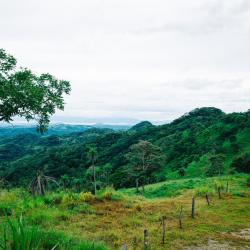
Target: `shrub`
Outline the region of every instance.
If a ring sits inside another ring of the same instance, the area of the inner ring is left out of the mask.
[[[80,201],[85,202],[91,202],[95,200],[95,196],[89,192],[81,192],[79,198],[80,196]]]
[[[113,195],[112,191],[108,190],[105,190],[104,194],[103,192],[103,198],[107,200],[111,200],[112,199],[112,195]]]
[[[44,203],[48,205],[57,205],[61,204],[63,197],[63,193],[55,193],[47,195],[42,199],[44,199]]]
[[[212,195],[214,194],[214,190],[208,187],[204,186],[205,187],[198,187],[194,189],[194,195],[198,196],[202,197],[200,196],[205,196],[206,194],[208,195]]]
[[[141,212],[142,210],[142,206],[141,205],[137,203],[134,207],[136,211]]]
[[[123,197],[121,193],[116,191],[113,187],[107,187],[104,189],[99,191],[97,197],[97,199],[102,200],[108,200],[117,201],[123,199]]]
[[[223,197],[221,197],[221,193],[225,188],[224,183],[220,181],[216,180],[215,182],[214,180],[214,187],[216,192],[217,192],[220,199]]]
[[[250,173],[250,153],[245,153],[235,158],[234,159],[231,165],[232,168],[239,172]]]
[[[223,182],[219,181],[220,180],[215,180],[214,183],[215,190],[217,191],[218,189],[223,190],[224,190],[225,187]]]
[[[77,196],[76,198],[73,194],[65,194],[65,196],[64,194],[62,198],[61,205],[62,207],[66,207],[70,209],[72,209],[79,204],[79,200]]]
[[[9,215],[11,215],[13,210],[13,207],[11,205],[5,204],[1,204],[0,207],[0,216]]]
[[[246,183],[249,188],[250,186],[250,177],[248,177]]]

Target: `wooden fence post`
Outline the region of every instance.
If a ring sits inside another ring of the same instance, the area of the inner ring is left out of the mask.
[[[223,198],[221,196],[221,187],[218,187],[217,192],[218,190],[218,195],[219,199]]]
[[[182,218],[183,210],[183,206],[180,207],[179,216],[179,228],[182,229]]]
[[[191,217],[194,218],[195,218],[195,199],[196,198],[192,197],[192,210]]]
[[[226,189],[226,193],[228,193],[229,189],[229,182],[227,181]]]
[[[162,234],[163,232],[162,237],[162,244],[165,244],[166,236],[166,216],[162,216],[162,223],[161,221],[162,225]]]
[[[210,201],[207,193],[206,195],[206,199],[208,206],[210,205]]]
[[[144,250],[148,250],[148,231],[146,228],[144,231]]]

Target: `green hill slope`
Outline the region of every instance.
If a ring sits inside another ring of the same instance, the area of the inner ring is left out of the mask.
[[[47,174],[53,176],[59,180],[64,174],[69,177],[69,185],[74,185],[74,179],[78,179],[84,189],[89,189],[93,186],[89,170],[90,164],[87,154],[89,146],[96,147],[98,152],[97,171],[98,187],[112,184],[118,188],[135,186],[135,173],[126,155],[130,150],[131,146],[141,140],[147,141],[160,148],[163,156],[161,164],[150,171],[144,177],[146,183],[152,183],[183,176],[192,177],[210,176],[237,171],[249,172],[250,160],[250,112],[226,114],[215,108],[200,108],[192,111],[169,124],[158,126],[154,126],[148,122],[144,122],[127,131],[114,131],[110,129],[91,129],[86,131],[64,135],[57,135],[42,137],[35,135],[25,134],[9,139],[0,139],[0,176],[4,178],[12,185],[26,185],[35,174],[38,169],[45,169]]]

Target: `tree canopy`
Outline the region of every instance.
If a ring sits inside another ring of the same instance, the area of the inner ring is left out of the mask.
[[[55,113],[56,109],[64,110],[64,105],[63,94],[69,94],[71,89],[69,82],[64,80],[58,80],[53,76],[48,73],[37,75],[27,68],[17,68],[17,62],[15,58],[7,53],[2,49],[0,49],[0,121],[11,122],[15,116],[24,117],[27,121],[32,120],[36,120],[38,123],[37,130],[42,133],[47,130],[51,115]]]

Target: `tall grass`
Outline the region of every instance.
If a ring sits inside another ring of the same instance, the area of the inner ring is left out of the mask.
[[[27,227],[24,225],[22,216],[19,216],[16,220],[12,220],[8,217],[6,217],[7,219],[7,223],[4,227],[3,232],[3,236],[0,242],[0,248],[4,250],[33,250],[40,249],[41,243],[41,239],[40,239],[38,230],[34,227]]]
[[[0,235],[0,249],[3,250],[52,250],[56,249],[61,250],[104,250],[108,249],[101,243],[98,243],[86,241],[80,241],[66,236],[62,233],[56,232],[45,232],[33,226],[32,227],[25,224],[22,216],[18,216],[15,219],[7,217]]]

